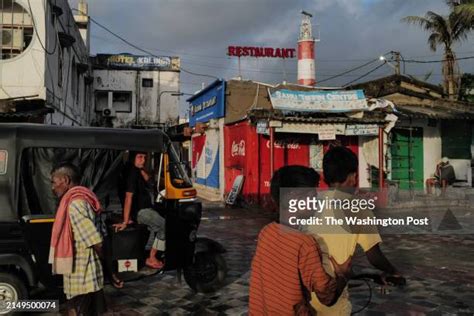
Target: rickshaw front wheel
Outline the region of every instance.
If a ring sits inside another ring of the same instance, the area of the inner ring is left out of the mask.
[[[194,291],[206,293],[213,292],[222,287],[227,273],[227,268],[225,260],[220,253],[203,252],[205,253],[197,253],[195,256],[195,260],[193,265],[185,269],[184,270],[184,277],[187,283]]]
[[[5,302],[9,301],[14,302],[26,299],[28,295],[27,290],[23,282],[16,276],[12,274],[6,273],[0,273],[0,315],[10,313],[5,304]]]

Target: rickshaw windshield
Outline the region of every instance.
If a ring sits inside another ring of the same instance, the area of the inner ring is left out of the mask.
[[[192,183],[185,171],[184,163],[179,160],[178,155],[173,147],[170,143],[169,148],[169,168],[171,180],[173,185],[177,188],[192,188]]]

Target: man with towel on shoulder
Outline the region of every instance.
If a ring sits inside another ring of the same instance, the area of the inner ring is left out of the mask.
[[[52,190],[60,200],[52,231],[49,259],[53,274],[63,274],[64,292],[67,298],[68,315],[100,315],[106,311],[105,298],[103,290],[104,278],[100,258],[102,254],[102,237],[95,224],[96,214],[100,213],[101,207],[96,195],[86,187],[79,186],[80,178],[79,172],[76,166],[66,163],[55,167],[51,173]]]

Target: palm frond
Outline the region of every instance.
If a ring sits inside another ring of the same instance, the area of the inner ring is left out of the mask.
[[[460,20],[466,25],[466,27],[472,28],[470,29],[474,28],[474,1],[470,0],[469,3],[462,4],[456,7],[453,12],[454,12],[459,15]]]
[[[437,31],[441,33],[448,33],[449,31],[449,16],[447,17],[438,14],[432,11],[428,11],[425,16],[426,19],[431,21],[431,30],[435,29]]]
[[[418,25],[423,28],[430,28],[432,23],[431,21],[424,17],[416,16],[408,16],[403,18],[402,17],[401,21],[410,24]]]
[[[436,51],[438,45],[439,45],[444,42],[441,39],[441,34],[437,33],[433,33],[429,36],[428,41],[428,43],[432,51]]]
[[[458,15],[454,13],[453,12],[453,17],[451,23],[450,21],[451,27],[451,41],[454,42],[458,41],[461,42],[467,39],[468,35],[471,30],[471,26],[468,24],[466,24],[464,20]]]
[[[439,43],[443,43],[447,46],[451,46],[452,42],[451,25],[449,18],[438,14],[429,10],[425,15],[425,19],[431,21],[428,29],[425,25],[425,30],[431,33],[437,33],[437,39]]]
[[[459,3],[459,1],[457,0],[446,0],[445,3],[452,9],[456,7]]]
[[[462,5],[465,5],[474,4],[474,0],[445,0],[446,4],[453,10],[457,8]]]

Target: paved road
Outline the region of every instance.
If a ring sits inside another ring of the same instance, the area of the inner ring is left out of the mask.
[[[226,284],[220,291],[210,294],[196,294],[184,283],[178,285],[174,273],[152,276],[141,280],[127,283],[125,289],[117,290],[107,285],[106,290],[111,315],[247,315],[249,269],[259,230],[272,220],[271,216],[254,211],[237,209],[225,210],[214,207],[205,212],[200,234],[221,242],[227,249],[226,258],[229,270],[229,274]],[[359,315],[474,315],[474,235],[396,235],[384,236],[383,251],[408,278],[408,284],[404,289],[388,288],[388,294],[382,294],[374,287],[370,304]],[[368,303],[369,291],[365,284],[350,291],[354,312]],[[355,257],[354,264],[356,271],[361,271],[369,267],[363,253]]]

